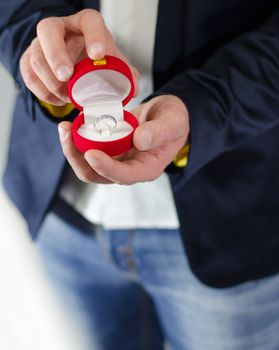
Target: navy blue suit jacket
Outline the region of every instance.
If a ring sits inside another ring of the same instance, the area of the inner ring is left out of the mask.
[[[224,287],[273,274],[279,271],[279,97],[279,1],[273,0],[179,0],[173,1],[161,0],[159,4],[154,60],[154,94],[174,94],[184,101],[189,111],[191,128],[189,164],[183,170],[176,171],[170,166],[167,170],[170,177],[181,226],[182,235],[190,264],[195,274],[205,283],[212,286]],[[98,8],[98,1],[30,0],[0,0],[0,58],[17,82],[19,93],[15,108],[7,167],[4,178],[4,184],[9,194],[28,222],[31,234],[34,239],[59,187],[65,165],[57,134],[57,127],[24,86],[19,70],[19,58],[35,36],[36,23],[44,17],[66,15],[76,12],[86,7]]]

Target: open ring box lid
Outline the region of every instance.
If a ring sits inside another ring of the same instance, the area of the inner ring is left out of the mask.
[[[127,151],[133,147],[133,134],[138,124],[137,119],[130,113],[123,108],[131,99],[134,94],[134,84],[132,74],[127,64],[115,56],[107,56],[100,60],[94,60],[87,58],[78,63],[75,67],[74,73],[68,83],[68,93],[72,102],[81,112],[74,120],[72,128],[73,141],[77,149],[84,153],[88,150],[93,149],[101,150],[111,156],[119,155]],[[110,135],[103,135],[95,128],[94,123],[98,117],[104,115],[112,115],[117,121],[116,127],[112,129]]]

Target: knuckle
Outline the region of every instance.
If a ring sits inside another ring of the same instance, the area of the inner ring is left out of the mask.
[[[51,17],[47,17],[49,18],[45,18],[38,22],[37,27],[37,33],[39,33],[45,29],[46,28],[47,28],[50,23],[51,19]]]
[[[80,12],[80,19],[81,21],[88,18],[88,17],[93,18],[91,17],[99,18],[97,17],[102,17],[100,13],[97,11],[93,9],[91,9],[87,8],[89,9],[85,9],[81,11]]]
[[[33,69],[37,70],[41,68],[44,63],[44,61],[43,57],[40,53],[36,53],[36,54],[31,55],[30,60],[30,64]]]
[[[100,12],[97,11],[93,9],[85,9],[79,12],[80,15],[78,19],[78,23],[80,28],[83,28],[85,24],[86,23],[94,21],[100,24],[104,24],[104,20],[103,17]]]
[[[44,56],[40,45],[38,39],[37,41],[37,38],[33,40],[30,46],[30,59],[29,57],[30,64],[33,68],[37,68],[41,66],[44,62]]]
[[[32,87],[36,84],[37,80],[37,76],[36,75],[33,71],[34,70],[28,69],[24,70],[24,71],[22,75],[23,75],[23,79],[27,87],[31,88]]]
[[[60,21],[61,20],[57,17],[47,17],[38,22],[37,27],[37,33],[39,34],[43,31],[47,30],[49,27],[49,26],[53,25],[54,22],[59,23]]]

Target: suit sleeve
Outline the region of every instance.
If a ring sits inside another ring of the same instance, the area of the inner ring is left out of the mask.
[[[21,77],[19,69],[19,61],[22,55],[33,39],[36,35],[36,27],[38,22],[45,17],[54,16],[64,16],[72,14],[79,10],[73,1],[67,1],[57,0],[53,1],[45,0],[9,0],[0,0],[0,60],[11,74],[21,91],[28,95],[27,89]]]
[[[183,171],[185,176],[189,178],[211,161],[224,153],[237,147],[248,138],[258,136],[266,131],[279,125],[279,11],[273,13],[261,27],[251,32],[245,33],[223,47],[212,56],[200,69],[188,70],[179,74],[152,95],[173,94],[182,99],[189,111],[190,125],[190,150],[188,163]]]

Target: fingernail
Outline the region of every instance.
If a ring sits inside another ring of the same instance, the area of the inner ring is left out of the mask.
[[[152,136],[150,132],[151,131],[145,130],[140,134],[139,141],[139,143],[142,150],[146,150],[150,148],[152,140]]]
[[[104,52],[103,52],[104,50],[103,45],[101,43],[97,42],[96,42],[90,47],[89,51],[89,55],[91,59],[95,59],[102,58],[99,56],[103,56]]]
[[[73,70],[68,66],[64,65],[65,66],[61,66],[57,69],[56,73],[59,80],[64,81],[68,80],[72,75],[73,74]]]
[[[69,132],[64,128],[60,126],[58,126],[59,137],[60,137],[61,142],[64,142],[67,138],[69,134]]]

